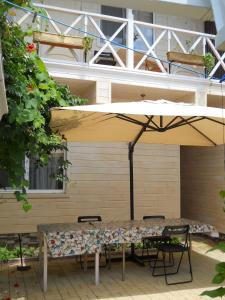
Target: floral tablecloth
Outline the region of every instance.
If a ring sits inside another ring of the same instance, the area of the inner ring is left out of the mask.
[[[218,238],[218,233],[215,228],[211,225],[187,219],[165,219],[165,220],[117,221],[105,223],[101,222],[91,223],[78,223],[56,224],[48,224],[38,225],[38,231],[43,234],[46,239],[50,254],[54,257],[80,255],[86,253],[91,253],[100,252],[103,244],[112,244],[135,243],[142,241],[143,237],[152,236],[160,236],[165,226],[170,225],[190,225],[190,233],[206,233]]]

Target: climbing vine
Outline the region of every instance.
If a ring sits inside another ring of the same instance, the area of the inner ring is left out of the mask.
[[[25,177],[25,170],[24,161],[25,157],[37,159],[37,166],[43,166],[47,165],[52,152],[59,150],[67,150],[64,138],[52,131],[49,125],[50,119],[50,109],[53,107],[83,104],[85,100],[72,95],[67,86],[58,84],[48,73],[45,65],[37,53],[35,44],[27,42],[27,36],[32,35],[32,29],[25,31],[19,26],[11,22],[8,17],[11,6],[0,0],[0,33],[3,57],[3,64],[7,99],[8,103],[9,113],[3,116],[0,122],[0,170],[5,171],[9,179],[9,185],[16,190],[15,195],[17,200],[21,201],[24,211],[28,211],[32,208],[27,197],[27,191],[29,184]],[[60,176],[68,168],[69,162],[63,159],[59,169],[55,175],[57,180],[66,180],[66,175]],[[30,1],[18,0],[14,0],[16,4],[27,6],[31,5]]]

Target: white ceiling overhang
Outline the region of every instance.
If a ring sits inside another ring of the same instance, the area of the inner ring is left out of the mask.
[[[181,15],[193,18],[200,19],[204,19],[205,15],[211,10],[211,5],[210,0],[152,0],[122,0],[124,1],[118,0],[96,0],[99,4],[122,7],[127,8],[131,8],[137,10],[141,10],[170,15]]]

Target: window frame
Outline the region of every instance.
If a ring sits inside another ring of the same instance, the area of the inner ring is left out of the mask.
[[[51,194],[49,193],[57,194],[61,194],[65,193],[66,189],[66,182],[63,181],[63,188],[61,189],[31,189],[27,188],[27,193],[36,194]],[[25,174],[24,178],[29,181],[29,162],[30,162],[29,158],[25,156],[24,165],[25,163]],[[8,194],[13,193],[18,189],[0,189],[0,194],[3,193]],[[66,151],[55,151],[55,153],[63,153],[64,155],[64,159],[66,159]]]
[[[152,28],[152,43],[153,45],[156,39],[156,33],[154,28]],[[152,14],[152,24],[155,24],[155,18],[156,14],[154,12],[150,12],[148,13]],[[100,5],[100,12],[102,15],[106,15],[102,13],[102,8],[103,6],[114,7],[111,5],[102,5],[104,4]],[[110,38],[104,33],[102,26],[102,20],[100,20],[100,28],[106,37],[106,38]],[[120,17],[122,18],[127,18],[127,13],[126,8],[125,8],[119,7],[124,10],[125,14],[125,16]],[[97,43],[99,47],[102,47],[103,41],[102,43],[101,37]],[[126,47],[126,33],[125,36],[123,34],[123,41],[122,41],[125,45]],[[139,10],[132,9],[133,12]],[[137,49],[133,48],[138,51],[143,51],[138,49]],[[114,45],[116,46],[114,47],[120,47],[118,46]]]

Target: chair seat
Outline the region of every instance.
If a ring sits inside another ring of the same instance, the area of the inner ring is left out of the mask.
[[[171,253],[174,252],[183,252],[188,251],[188,247],[180,244],[162,244],[157,247],[159,251]]]

